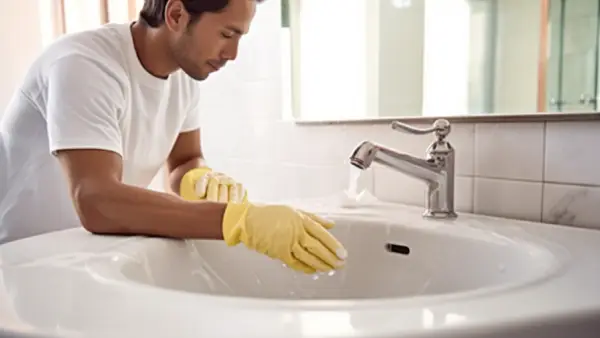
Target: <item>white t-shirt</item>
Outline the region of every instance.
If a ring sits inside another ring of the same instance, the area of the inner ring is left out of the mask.
[[[47,48],[32,65],[8,106],[0,125],[0,243],[57,230],[81,226],[70,196],[66,176],[53,152],[62,149],[84,148],[109,150],[121,154],[123,161],[123,183],[146,188],[165,162],[179,133],[199,129],[200,117],[197,109],[199,100],[199,84],[180,70],[165,79],[155,77],[143,68],[135,51],[129,24],[109,24],[97,29],[64,36]]]

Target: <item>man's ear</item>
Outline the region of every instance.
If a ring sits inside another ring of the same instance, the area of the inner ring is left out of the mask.
[[[181,0],[173,0],[168,2],[165,8],[165,24],[170,31],[180,32],[184,32],[187,28],[190,17]]]

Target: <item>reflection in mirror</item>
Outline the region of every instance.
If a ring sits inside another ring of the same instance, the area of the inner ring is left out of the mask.
[[[290,74],[293,115],[298,120],[334,120],[420,116],[449,116],[507,114],[530,114],[536,112],[580,113],[597,111],[598,83],[598,41],[600,0],[283,0],[286,25],[288,18],[291,52],[289,56]]]

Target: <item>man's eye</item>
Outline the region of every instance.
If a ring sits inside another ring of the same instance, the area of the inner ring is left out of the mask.
[[[233,37],[233,36],[232,34],[222,33],[220,34],[225,38],[229,39]]]

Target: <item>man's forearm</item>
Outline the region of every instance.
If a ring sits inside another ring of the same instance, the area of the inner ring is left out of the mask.
[[[180,195],[180,184],[183,177],[190,169],[205,167],[205,160],[201,157],[196,157],[189,160],[179,165],[171,170],[168,174],[169,185],[171,189],[175,194]]]
[[[226,205],[221,203],[205,202],[189,202],[168,194],[149,190],[119,183],[114,183],[109,186],[97,187],[86,187],[76,197],[76,204],[82,222],[87,230],[94,233],[105,234],[143,235],[178,238],[189,238],[222,239],[222,220]]]

